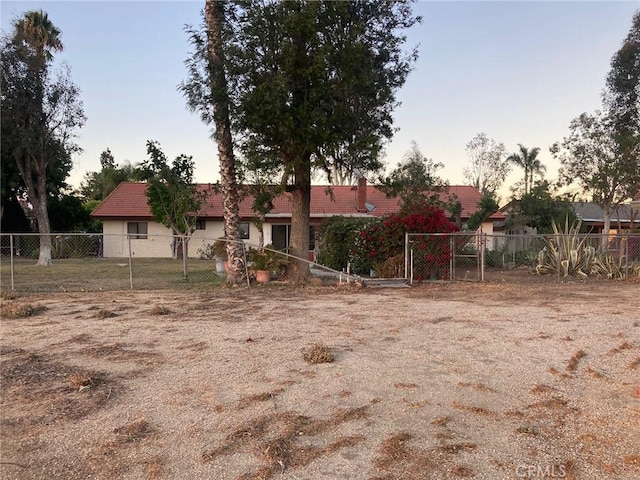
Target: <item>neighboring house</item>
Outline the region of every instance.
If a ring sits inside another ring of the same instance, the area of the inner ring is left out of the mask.
[[[631,204],[624,204],[612,210],[610,222],[610,234],[614,234],[633,229],[640,229],[640,212],[633,209]],[[577,216],[588,229],[593,233],[602,233],[604,226],[604,214],[602,208],[596,204],[591,202],[574,202],[572,205]]]
[[[158,237],[173,234],[169,229],[153,220],[146,196],[146,183],[123,182],[92,212],[91,216],[103,222],[104,244],[104,257],[121,257],[129,255],[127,233],[131,239],[133,255],[148,257],[162,257],[170,255],[170,244],[157,249]],[[398,198],[389,198],[374,186],[368,184],[361,178],[357,186],[312,186],[310,222],[312,230],[320,225],[325,218],[335,216],[374,218],[397,212],[399,208]],[[198,216],[196,229],[189,244],[189,257],[198,257],[200,250],[217,238],[224,236],[222,198],[221,193],[216,193],[210,184],[198,184],[197,188],[209,192]],[[290,240],[291,210],[290,194],[284,193],[273,200],[273,209],[266,215],[263,227],[265,244],[273,244],[276,249],[286,249]],[[455,195],[462,206],[461,220],[464,224],[477,209],[481,196],[475,188],[468,186],[451,186],[449,193]],[[248,245],[258,245],[258,229],[252,221],[255,215],[251,208],[253,199],[245,197],[240,203],[239,212],[243,237]],[[493,233],[493,221],[504,221],[504,216],[496,211],[481,227],[485,233]],[[311,234],[310,258],[313,258],[314,238]]]
[[[640,194],[638,198],[629,204],[624,204],[613,210],[610,221],[611,231],[608,233],[613,234],[631,229],[640,229]],[[603,209],[595,203],[591,202],[573,202],[571,204],[576,215],[582,222],[583,226],[591,233],[601,234],[604,227],[604,216]],[[516,226],[505,232],[508,235],[518,235],[525,236],[538,234],[536,227],[522,226]],[[519,200],[512,200],[500,209],[507,220],[516,206]],[[498,231],[504,229],[506,221],[494,223],[494,231]]]

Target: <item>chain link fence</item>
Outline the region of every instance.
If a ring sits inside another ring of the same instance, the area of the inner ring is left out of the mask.
[[[89,291],[133,289],[193,288],[214,286],[225,282],[223,261],[217,261],[213,253],[213,244],[216,239],[185,239],[179,236],[141,235],[65,234],[50,234],[52,265],[48,267],[36,266],[40,250],[40,234],[0,234],[0,280],[2,290],[13,290],[33,292],[70,291]]]
[[[25,292],[88,291],[135,289],[180,289],[209,288],[226,282],[223,260],[215,257],[213,245],[217,239],[192,238],[187,242],[178,236],[78,234],[50,234],[52,263],[49,268],[36,265],[40,249],[40,234],[0,234],[0,288],[4,291],[13,290]],[[469,233],[441,234],[411,234],[406,234],[404,279],[412,283],[434,280],[482,281],[498,278],[506,282],[517,276],[504,277],[506,271],[531,278],[541,264],[546,274],[556,261],[555,279],[559,280],[576,264],[579,268],[584,257],[591,261],[590,266],[600,276],[611,278],[640,277],[640,234],[599,235],[492,235]],[[343,274],[311,263],[314,274],[330,281],[343,282]],[[564,257],[558,254],[556,259],[550,252],[560,245],[565,249]],[[554,275],[538,275],[545,282]],[[351,281],[347,274],[344,280]]]
[[[553,273],[558,279],[573,275],[581,277],[594,276],[617,279],[640,276],[640,234],[620,234],[604,236],[600,234],[574,234],[522,235],[467,233],[441,234],[411,234],[406,235],[406,278],[412,283],[428,280],[446,280],[483,281],[497,272],[514,271],[527,275],[538,273],[540,278],[547,278]]]
[[[38,292],[107,291],[130,289],[206,289],[226,283],[226,263],[224,258],[215,254],[214,244],[222,239],[196,237],[186,239],[180,236],[137,234],[114,235],[104,234],[67,233],[50,235],[52,265],[45,267],[37,265],[40,251],[41,234],[0,234],[0,287],[3,291]],[[303,259],[297,259],[309,263],[313,274],[324,283],[341,283],[356,280],[356,276],[345,274]],[[260,251],[270,251],[273,258],[290,261],[297,258],[287,253],[265,248]],[[252,265],[252,251],[256,246],[243,243],[246,265]],[[255,273],[248,269],[248,286]]]
[[[406,235],[407,270],[406,275],[411,284],[428,280],[449,280],[482,281],[483,236],[475,233],[432,234],[410,233]]]

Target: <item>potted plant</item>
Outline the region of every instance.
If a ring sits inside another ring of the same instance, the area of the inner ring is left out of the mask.
[[[227,257],[226,242],[223,238],[219,238],[214,242],[213,246],[213,250],[214,258],[216,262],[216,272],[222,272],[227,271],[228,268],[227,263]]]
[[[250,267],[251,271],[255,273],[257,283],[267,283],[271,278],[272,274],[280,275],[289,263],[289,262],[287,257],[272,249],[271,245],[267,246],[259,249],[251,250],[249,253],[249,260],[251,263]]]

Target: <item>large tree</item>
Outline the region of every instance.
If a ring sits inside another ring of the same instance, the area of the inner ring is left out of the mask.
[[[436,207],[442,209],[452,209],[452,199],[448,196],[449,187],[448,182],[442,179],[437,173],[439,169],[443,168],[443,164],[434,161],[423,154],[415,141],[413,141],[410,148],[405,154],[403,159],[390,173],[387,177],[380,178],[379,189],[389,197],[398,197],[400,201],[400,214],[405,215],[415,213],[419,213],[427,207]]]
[[[196,229],[197,215],[201,208],[201,202],[206,198],[206,192],[198,189],[193,180],[194,165],[192,157],[182,154],[175,158],[171,165],[157,142],[147,140],[147,151],[149,158],[141,165],[148,183],[146,193],[148,205],[155,220],[171,229],[173,234],[178,236],[173,245],[173,255],[175,259],[178,255],[178,249],[181,245],[185,279],[187,274],[188,242]]]
[[[10,135],[9,139],[3,142],[3,149],[8,147],[16,168],[22,180],[27,197],[33,208],[40,236],[40,247],[38,265],[51,265],[51,230],[47,208],[48,184],[52,173],[51,166],[56,164],[70,167],[72,154],[80,150],[75,141],[75,130],[84,124],[85,118],[77,86],[70,80],[69,68],[63,68],[56,76],[52,70],[53,53],[62,50],[59,31],[42,11],[32,11],[13,22],[13,34],[2,42],[2,101],[3,135]],[[4,124],[9,124],[12,128],[5,132]],[[67,175],[62,170],[56,174]]]
[[[614,137],[618,146],[620,161],[625,163],[630,171],[636,170],[637,176],[633,180],[636,185],[631,188],[640,191],[640,130],[640,9],[633,16],[631,28],[621,47],[614,55],[611,61],[611,69],[607,77],[606,86],[603,97],[605,111],[612,125]]]
[[[205,19],[207,27],[207,42],[209,77],[213,110],[213,119],[215,128],[214,135],[218,150],[223,200],[224,229],[226,238],[230,240],[226,245],[229,262],[228,283],[236,285],[246,281],[246,275],[245,256],[240,229],[239,206],[239,195],[237,182],[229,108],[229,97],[224,62],[223,31],[225,20],[225,2],[218,0],[207,0],[205,8]]]
[[[554,186],[547,181],[543,180],[534,185],[530,192],[518,199],[514,199],[513,204],[513,209],[509,215],[507,226],[510,229],[526,226],[536,228],[537,234],[544,234],[553,233],[552,224],[563,225],[567,220],[570,225],[577,219],[570,200],[567,196],[559,195]]]
[[[374,139],[389,138],[393,135],[391,111],[397,105],[396,94],[405,81],[416,54],[402,51],[405,38],[401,31],[420,20],[412,15],[409,0],[362,2],[299,1],[284,2],[258,1],[237,2],[225,33],[227,52],[226,58],[232,104],[231,113],[232,123],[243,149],[256,149],[269,153],[265,158],[278,158],[274,169],[281,174],[281,184],[290,193],[292,205],[291,254],[306,259],[309,243],[309,228],[311,177],[315,169],[327,172],[333,170],[328,163],[339,146],[344,146],[357,135],[365,134]],[[295,281],[304,281],[309,273],[308,264],[294,261],[289,272]],[[201,82],[201,78],[192,77],[185,85]],[[186,88],[186,92],[199,90]]]
[[[534,175],[541,175],[546,171],[546,168],[538,157],[540,151],[539,147],[530,148],[518,143],[519,151],[508,156],[507,161],[518,167],[522,168],[524,172],[524,195],[530,193],[534,183]]]
[[[551,147],[551,153],[561,161],[560,178],[567,184],[577,182],[584,190],[592,195],[593,200],[604,210],[603,246],[607,241],[607,236],[609,232],[611,215],[616,206],[634,195],[636,186],[637,166],[631,169],[620,150],[620,145],[616,140],[615,128],[611,119],[599,111],[592,115],[584,113],[570,123],[570,135]]]
[[[496,192],[504,181],[510,170],[510,165],[505,159],[505,146],[488,137],[485,133],[479,133],[472,140],[467,143],[466,148],[471,164],[463,170],[463,174],[466,181],[484,195],[488,195],[495,197]]]
[[[116,165],[115,158],[108,147],[100,156],[101,171],[95,172],[87,172],[80,186],[80,193],[87,201],[96,200],[100,201],[107,197],[120,183],[127,181],[139,181],[142,177],[142,171],[139,165],[134,165],[127,161],[120,165]]]

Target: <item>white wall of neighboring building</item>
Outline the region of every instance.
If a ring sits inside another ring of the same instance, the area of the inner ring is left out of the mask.
[[[144,258],[170,258],[172,254],[172,233],[170,229],[158,223],[151,221],[147,221],[147,238],[127,238],[127,227],[128,221],[116,220],[103,220],[103,227],[104,240],[103,249],[103,256],[111,258],[129,257],[129,242],[130,242],[132,256]],[[199,258],[202,252],[217,239],[224,236],[224,226],[222,221],[206,220],[205,229],[195,231],[188,244],[188,258]],[[257,246],[259,235],[258,229],[253,223],[249,221],[249,239],[244,241],[248,245],[253,245]],[[270,225],[265,224],[265,244],[270,243],[271,231]]]

